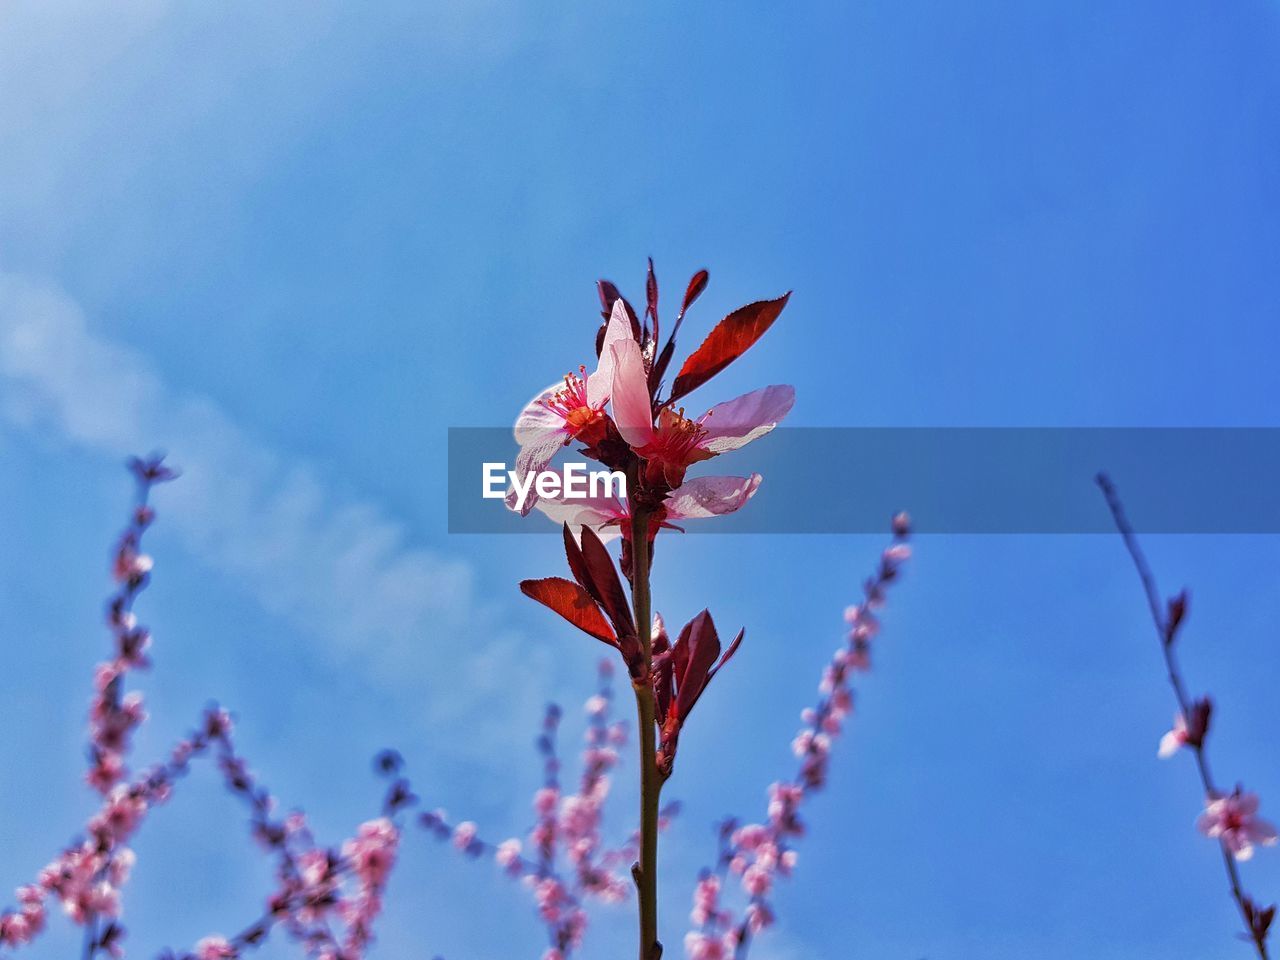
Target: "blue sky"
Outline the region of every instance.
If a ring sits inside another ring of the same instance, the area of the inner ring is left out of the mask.
[[[520,829],[537,774],[529,744],[543,701],[584,696],[596,651],[516,594],[516,579],[560,571],[556,539],[447,536],[443,484],[446,428],[506,424],[529,394],[589,354],[598,275],[637,291],[646,254],[672,291],[699,265],[713,274],[692,330],[742,302],[795,289],[793,303],[760,347],[716,380],[710,400],[772,381],[797,385],[796,425],[1274,425],[1280,182],[1280,14],[1273,3],[872,3],[716,7],[534,4],[194,5],[153,0],[114,5],[11,3],[0,16],[0,525],[8,548],[0,552],[1,724],[0,884],[19,883],[45,862],[89,809],[80,756],[90,666],[107,642],[99,624],[108,546],[122,515],[124,453],[165,446],[188,474],[160,496],[157,581],[142,610],[158,635],[143,756],[171,740],[212,696],[238,712],[246,752],[287,803],[304,803],[334,841],[376,805],[367,759],[383,744],[399,745],[431,800],[501,836]],[[1172,710],[1134,578],[1112,537],[922,537],[825,797],[762,958],[1166,958],[1240,955],[1216,850],[1191,829],[1199,804],[1190,764],[1153,757]],[[666,545],[654,590],[673,620],[710,604],[719,622],[747,626],[747,647],[703,704],[672,788],[687,810],[667,849],[666,938],[676,940],[715,817],[760,811],[766,784],[791,769],[786,746],[878,538],[711,536]],[[1212,751],[1223,780],[1243,779],[1279,818],[1275,537],[1163,537],[1148,544],[1167,588],[1195,587],[1184,659],[1193,684],[1221,700]],[[241,812],[202,775],[144,833],[127,915],[134,956],[229,928],[256,908],[269,877],[242,837]],[[383,925],[379,956],[532,957],[536,931],[520,890],[414,839]],[[1270,851],[1244,870],[1259,897],[1280,897],[1280,856]],[[604,921],[587,959],[613,955],[632,930],[626,911]],[[73,938],[61,925],[33,956],[65,956]]]

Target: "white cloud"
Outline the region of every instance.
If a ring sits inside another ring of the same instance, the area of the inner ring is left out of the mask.
[[[208,398],[184,394],[163,383],[142,355],[93,334],[79,305],[60,291],[14,275],[0,274],[0,418],[19,428],[51,432],[85,449],[117,458],[163,446],[183,472],[182,480],[165,489],[166,520],[196,556],[229,576],[264,607],[324,642],[330,655],[388,689],[415,692],[427,705],[433,726],[466,718],[474,735],[478,719],[493,725],[536,717],[539,705],[497,695],[503,672],[494,668],[519,639],[502,631],[477,597],[471,565],[414,544],[406,526],[374,503],[340,493],[313,467],[259,441],[231,420]],[[525,676],[544,667],[524,654],[521,669]],[[447,655],[449,670],[427,669]],[[521,684],[535,698],[541,684]]]

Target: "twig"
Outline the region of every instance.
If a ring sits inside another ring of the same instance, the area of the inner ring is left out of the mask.
[[[1169,681],[1174,693],[1183,722],[1189,726],[1184,744],[1192,750],[1201,782],[1207,797],[1212,799],[1222,796],[1215,786],[1210,770],[1205,743],[1209,712],[1207,700],[1193,703],[1189,697],[1177,660],[1174,641],[1186,614],[1188,594],[1184,591],[1163,607],[1154,575],[1142,551],[1114,484],[1105,473],[1099,473],[1096,478],[1118,530],[1139,576],[1159,640]],[[1260,922],[1260,912],[1243,890],[1235,858],[1226,840],[1221,839],[1220,846],[1231,894],[1245,923],[1248,939],[1256,949],[1260,960],[1268,960],[1266,937],[1271,914]]]

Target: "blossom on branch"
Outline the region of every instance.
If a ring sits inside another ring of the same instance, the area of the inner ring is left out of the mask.
[[[1255,845],[1271,846],[1277,842],[1276,828],[1269,822],[1256,816],[1260,801],[1256,794],[1244,792],[1238,787],[1230,794],[1209,797],[1204,813],[1197,819],[1197,828],[1208,837],[1220,840],[1237,860],[1249,860],[1252,856]]]

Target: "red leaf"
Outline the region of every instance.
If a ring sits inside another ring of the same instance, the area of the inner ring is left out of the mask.
[[[745,630],[741,629],[717,664],[710,671],[708,675],[708,685],[714,677],[730,660],[735,655],[741,644],[744,638]]]
[[[639,320],[631,304],[622,297],[619,290],[611,281],[601,279],[596,283],[602,308],[603,321],[597,335],[596,351],[598,356],[602,348],[604,333],[609,321],[614,303],[618,300],[622,300],[630,321],[634,338],[639,342],[641,338],[641,329]]]
[[[673,695],[673,664],[669,640],[664,626],[652,636],[652,653],[655,661],[654,672],[654,687],[656,696],[658,721],[661,725],[668,718]]]
[[[709,681],[709,674],[720,653],[720,644],[710,612],[705,610],[700,613],[682,629],[676,648],[677,653],[683,648],[685,653],[676,659],[677,699],[677,712],[683,724]]]
[[[709,279],[709,274],[707,270],[701,269],[691,279],[687,287],[677,321],[683,318],[686,311],[706,289]]]
[[[652,337],[655,342],[658,338],[658,286],[654,269],[652,256],[648,260],[648,267],[646,279],[646,297],[647,301],[646,312],[647,317],[651,319],[653,324]]]
[[[520,583],[520,589],[527,596],[543,604],[588,634],[612,646],[617,646],[616,638],[597,605],[585,589],[573,582],[559,577],[552,577],[534,580],[525,580]]]
[[[619,637],[637,635],[623,586],[609,553],[593,530],[584,526],[581,533],[581,553],[585,573],[589,580],[585,585],[593,596],[597,599],[612,622]]]
[[[687,358],[674,382],[670,399],[673,401],[689,393],[718,373],[753,345],[767,330],[781,313],[789,298],[789,293],[775,300],[757,302],[738,309],[726,317],[715,327],[697,350]]]
[[[611,314],[613,303],[621,296],[617,287],[610,281],[603,279],[597,281],[597,289],[601,305],[601,316],[607,322]]]
[[[590,577],[581,550],[571,532],[568,523],[562,524],[562,530],[567,561],[574,578],[579,584],[591,591]],[[599,602],[600,598],[593,593],[593,598]]]
[[[704,269],[698,271],[690,280],[685,293],[681,308],[677,316],[676,321],[663,352],[665,360],[660,364],[664,372],[675,344],[675,339],[680,329],[687,310],[706,288],[709,280],[709,273]]]

